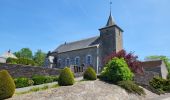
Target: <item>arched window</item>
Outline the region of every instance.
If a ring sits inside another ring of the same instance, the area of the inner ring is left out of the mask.
[[[86,63],[87,65],[91,65],[92,63],[92,56],[91,55],[87,55],[86,58]]]
[[[61,68],[62,62],[61,58],[60,60],[59,58],[58,60],[57,64],[58,62],[57,67]]]
[[[76,57],[75,60],[75,65],[80,66],[80,57]]]
[[[70,59],[68,57],[66,60],[66,66],[69,67],[70,65]]]

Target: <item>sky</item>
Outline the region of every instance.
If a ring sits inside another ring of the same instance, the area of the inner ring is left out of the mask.
[[[41,49],[45,52],[52,51],[56,48],[61,44],[65,42],[69,42],[83,39],[91,37],[101,35],[98,29],[105,26],[110,13],[109,6],[109,0],[0,0],[0,54],[4,53],[10,49],[13,52],[20,50],[22,48],[30,48],[34,53],[37,49]],[[142,61],[146,56],[155,55],[165,55],[170,57],[170,5],[170,0],[112,0],[112,14],[117,25],[124,30],[123,37],[123,46],[125,50],[134,52]]]

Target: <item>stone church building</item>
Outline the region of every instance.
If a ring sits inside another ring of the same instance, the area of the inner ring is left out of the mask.
[[[58,47],[52,52],[49,55],[54,57],[53,63],[54,63],[53,67],[59,68],[63,68],[67,66],[70,67],[70,66],[87,67],[92,66],[96,71],[98,73],[100,72],[103,66],[103,59],[107,56],[114,51],[118,52],[118,51],[123,49],[123,40],[122,35],[123,31],[113,20],[111,12],[106,25],[105,27],[99,29],[100,33],[100,35],[98,36],[85,39],[73,42],[67,43],[62,44]]]

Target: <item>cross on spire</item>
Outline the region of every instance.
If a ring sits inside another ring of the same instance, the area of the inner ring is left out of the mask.
[[[112,7],[112,3],[111,0],[110,1],[109,5],[110,3],[110,13],[106,26],[110,26],[115,25],[115,21],[114,23],[112,16],[112,12],[111,14],[112,10],[111,11]]]
[[[110,0],[110,15],[111,13],[112,9],[111,11],[112,7],[112,1]]]

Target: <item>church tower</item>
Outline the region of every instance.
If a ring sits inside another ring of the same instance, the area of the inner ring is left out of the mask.
[[[112,16],[111,12],[110,11],[110,15],[107,22],[106,26],[100,29],[99,28],[100,34],[100,51],[101,49],[100,54],[102,62],[104,58],[110,54],[115,51],[116,52],[117,52],[123,49],[123,41],[122,36],[123,30],[117,25],[116,24],[113,19]],[[103,65],[102,63],[101,65]]]

